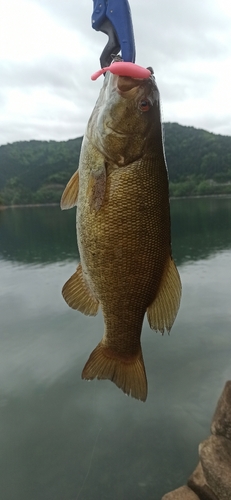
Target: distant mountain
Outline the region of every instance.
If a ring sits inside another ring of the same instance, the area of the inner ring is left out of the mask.
[[[170,195],[175,196],[203,195],[216,194],[231,194],[231,137],[227,136],[217,135],[204,130],[186,126],[182,126],[176,123],[166,123],[164,127],[165,135],[165,145],[170,181]]]
[[[0,202],[7,205],[14,204],[41,203],[59,202],[61,194],[67,182],[78,166],[82,137],[72,140],[59,142],[53,141],[33,141],[17,142],[0,146]],[[176,123],[165,123],[164,128],[164,141],[170,181],[170,193],[175,196],[231,193],[231,137],[218,135],[192,127],[182,126]]]
[[[24,141],[0,146],[0,196],[2,203],[7,204],[40,203],[59,202],[61,194],[65,185],[78,166],[82,138],[78,138],[73,140],[57,142],[55,141]]]

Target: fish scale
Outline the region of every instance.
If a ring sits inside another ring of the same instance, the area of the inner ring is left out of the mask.
[[[99,306],[102,310],[105,326],[103,337],[100,343],[91,354],[83,370],[82,377],[88,379],[110,379],[126,393],[144,401],[147,395],[147,382],[140,341],[143,320],[146,311],[151,328],[158,330],[162,333],[170,330],[178,310],[180,302],[181,290],[180,278],[171,255],[171,238],[168,179],[163,147],[159,105],[156,100],[157,88],[153,76],[147,81],[134,82],[134,89],[129,78],[129,91],[120,91],[120,77],[111,75],[105,78],[104,85],[90,119],[82,145],[79,167],[75,180],[70,180],[63,195],[61,204],[62,208],[69,208],[76,201],[78,206],[77,215],[77,235],[80,257],[80,264],[76,272],[64,286],[62,294],[69,305],[87,314],[96,314]],[[145,98],[150,104],[150,112],[146,113],[139,112],[139,101]],[[73,183],[76,182],[78,192],[74,194]],[[123,76],[122,88],[126,87]],[[134,135],[130,134],[133,123]]]

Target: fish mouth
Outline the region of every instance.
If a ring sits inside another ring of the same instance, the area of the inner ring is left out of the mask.
[[[117,85],[117,90],[120,95],[123,95],[129,92],[131,93],[135,93],[140,85],[142,84],[143,80],[144,79],[133,78],[126,76],[118,76]]]

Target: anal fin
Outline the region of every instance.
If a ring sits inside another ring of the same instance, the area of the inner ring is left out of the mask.
[[[147,316],[151,329],[158,330],[162,333],[164,333],[165,329],[169,332],[173,324],[180,305],[181,295],[181,283],[179,273],[171,256],[169,256],[161,281],[157,294],[153,301],[147,309]]]
[[[85,282],[83,277],[82,268],[81,264],[79,264],[76,271],[65,284],[62,290],[62,294],[64,299],[71,308],[78,310],[86,315],[96,315],[98,311],[99,307],[99,302],[94,296]]]
[[[91,380],[95,378],[102,379],[108,379],[115,383],[118,387],[122,389],[124,393],[140,400],[145,401],[147,397],[147,381],[144,363],[141,348],[140,349],[137,355],[130,358],[125,358],[121,357],[111,349],[103,344],[102,340],[91,354],[82,372],[82,378],[84,379]]]
[[[67,184],[62,195],[60,205],[62,210],[64,210],[72,208],[77,205],[78,196],[79,188],[79,171],[77,170],[73,175]]]

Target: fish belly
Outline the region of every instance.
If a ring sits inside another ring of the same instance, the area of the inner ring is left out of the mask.
[[[143,319],[146,310],[156,295],[170,250],[170,222],[167,172],[164,164],[159,164],[156,158],[148,158],[127,166],[114,169],[107,177],[105,197],[101,208],[97,211],[91,210],[88,202],[86,177],[81,190],[80,186],[77,219],[77,235],[83,273],[85,279],[91,291],[100,303],[104,316],[105,326],[104,343],[123,356],[134,356],[140,348],[140,337]]]

